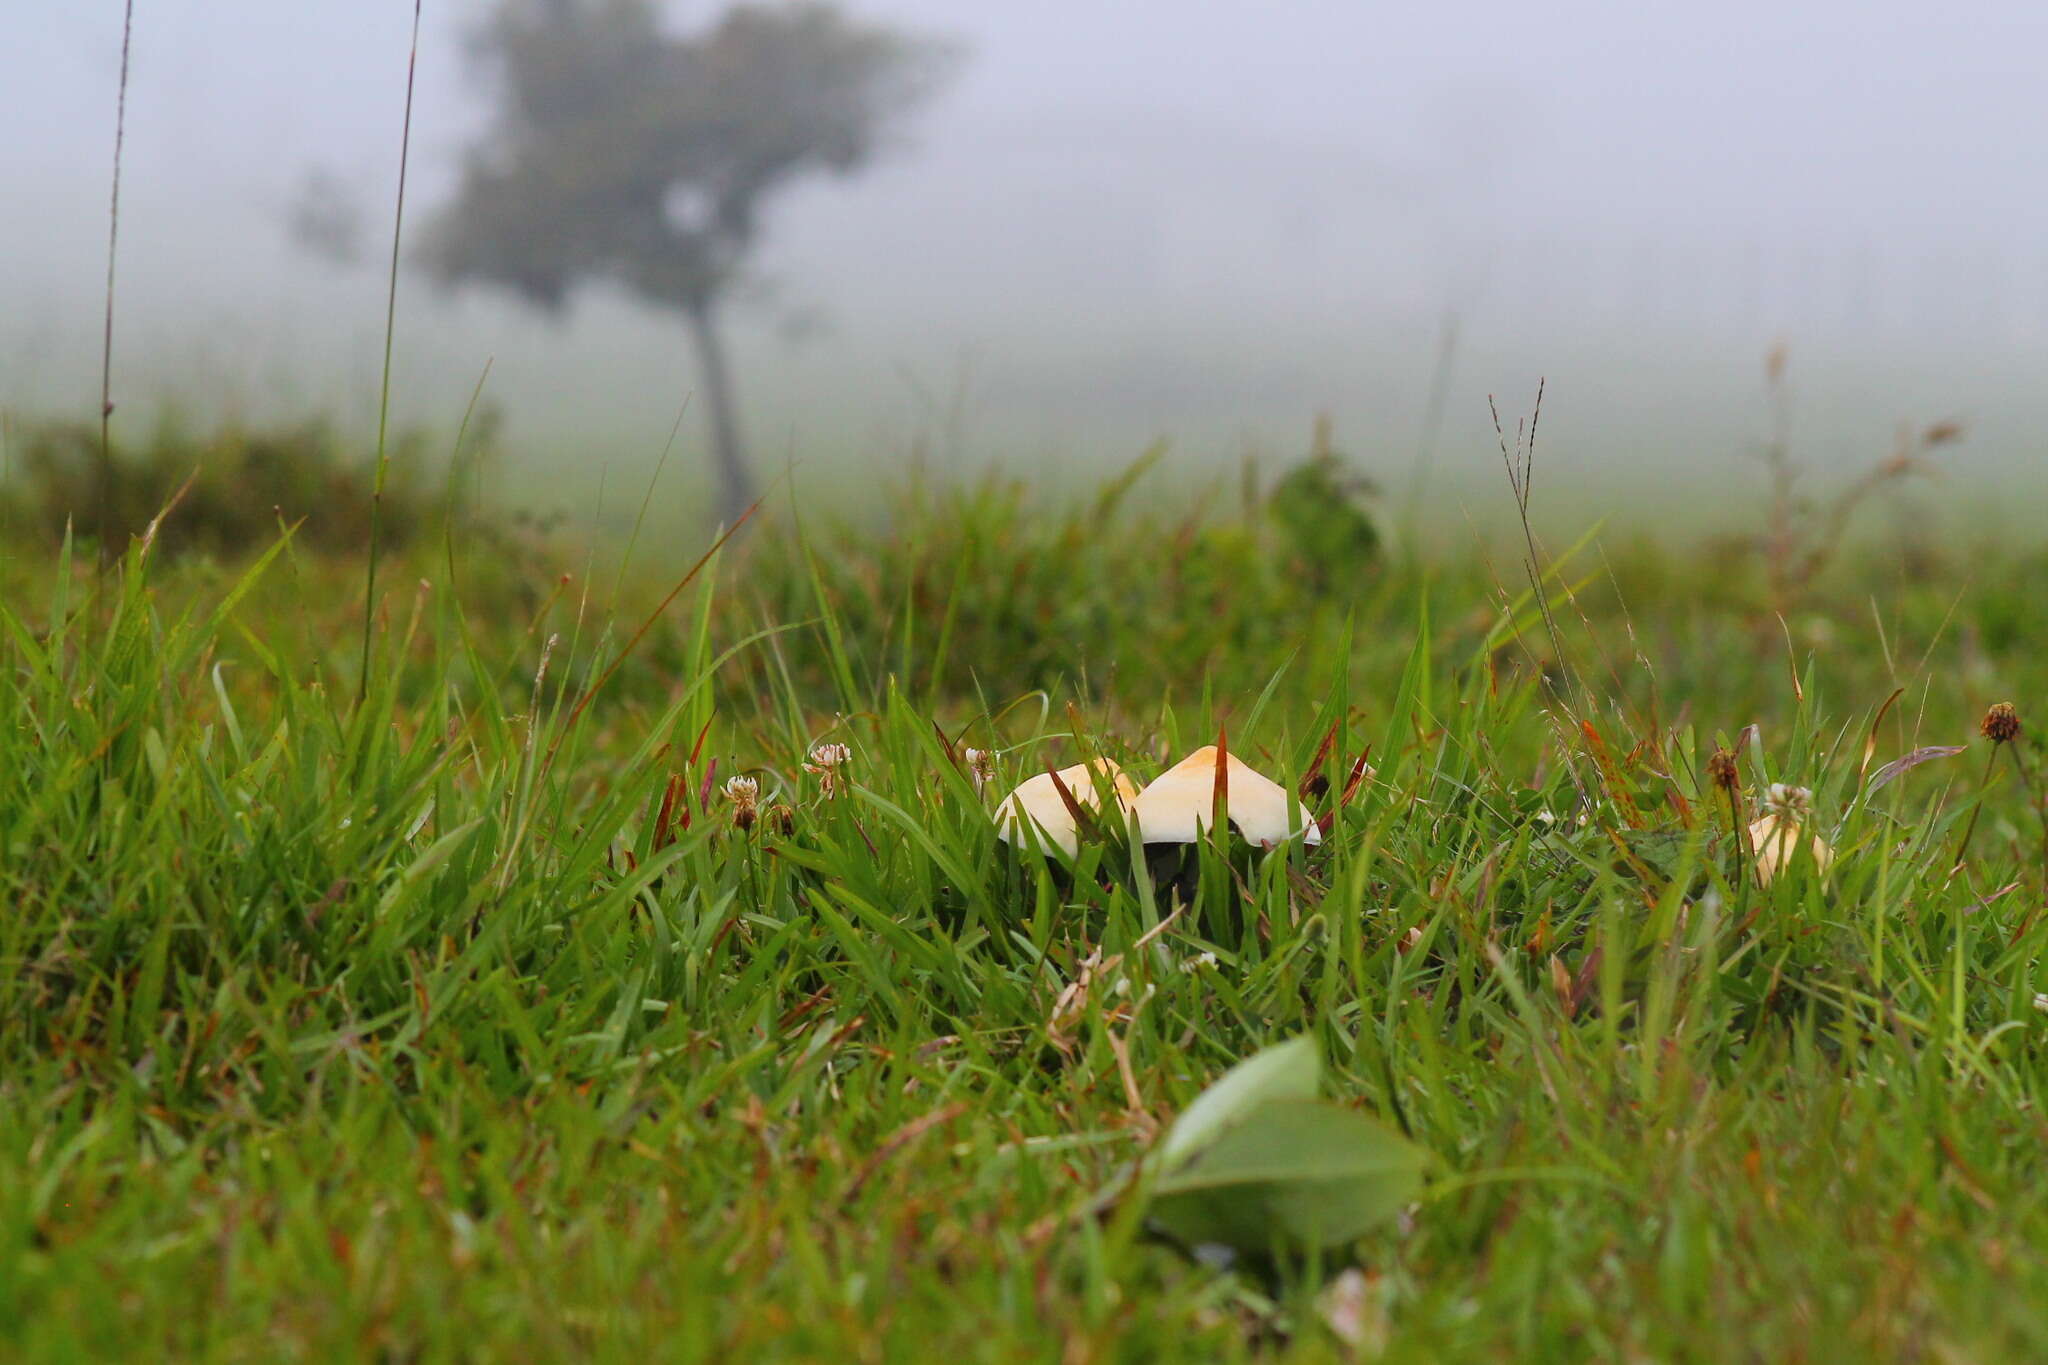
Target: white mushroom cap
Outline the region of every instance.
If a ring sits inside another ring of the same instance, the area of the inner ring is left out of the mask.
[[[1203,746],[1158,777],[1137,796],[1134,809],[1141,840],[1146,843],[1189,843],[1198,841],[1213,819],[1219,753],[1215,746]],[[1320,844],[1323,835],[1308,807],[1285,788],[1253,770],[1233,755],[1224,755],[1226,816],[1230,824],[1253,845],[1272,846],[1299,835],[1310,844]]]
[[[1054,774],[1040,773],[1022,782],[999,804],[995,816],[999,836],[1006,842],[1027,847],[1034,841],[1046,849],[1056,848],[1071,858],[1078,852],[1078,830],[1071,810],[1055,785]],[[1112,760],[1100,758],[1088,763],[1074,765],[1057,772],[1057,779],[1078,806],[1099,810],[1100,800],[1095,773],[1101,774],[1115,795],[1119,809],[1128,811],[1137,794],[1134,784]]]
[[[1801,822],[1789,811],[1769,811],[1749,826],[1750,840],[1755,852],[1756,873],[1759,885],[1766,886],[1797,857],[1802,836],[1808,843],[1816,870],[1825,874],[1834,855],[1828,844],[1817,836],[1805,835]]]

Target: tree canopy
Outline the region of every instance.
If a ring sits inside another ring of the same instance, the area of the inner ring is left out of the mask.
[[[426,264],[446,282],[474,281],[508,289],[543,309],[560,310],[580,283],[607,282],[685,317],[697,353],[725,519],[732,522],[753,499],[730,372],[714,313],[743,273],[761,231],[763,206],[780,188],[807,175],[851,173],[866,164],[894,135],[902,117],[928,95],[949,61],[946,47],[812,3],[735,5],[701,33],[673,32],[655,0],[504,0],[475,35],[475,51],[497,95],[494,119],[466,160],[459,187],[428,239]]]
[[[431,236],[427,260],[444,278],[498,284],[543,307],[560,308],[577,283],[601,280],[618,283],[656,306],[704,311],[726,294],[760,234],[762,205],[777,189],[808,174],[853,172],[870,160],[944,71],[947,49],[817,4],[735,6],[701,35],[673,34],[653,0],[508,0],[478,30],[474,47],[498,94],[494,123],[467,159],[459,189]]]

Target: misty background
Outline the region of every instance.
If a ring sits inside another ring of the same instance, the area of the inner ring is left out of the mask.
[[[1084,469],[1126,462],[1162,436],[1188,478],[1301,454],[1317,412],[1332,415],[1337,445],[1397,492],[1430,449],[1429,510],[1442,517],[1497,514],[1506,503],[1486,395],[1511,423],[1546,376],[1541,486],[1584,516],[1641,501],[1715,520],[1757,475],[1745,458],[1771,431],[1764,355],[1787,345],[1794,453],[1824,477],[1885,453],[1900,422],[1961,418],[1970,438],[1940,458],[1964,490],[2034,468],[2048,427],[2047,9],[2016,3],[1934,8],[1900,3],[1668,6],[1039,0],[1029,5],[847,0],[847,12],[958,43],[960,67],[891,152],[858,177],[809,181],[769,207],[758,289],[730,318],[740,394],[758,463],[820,483],[922,454],[935,468]],[[138,0],[122,208],[115,376],[119,423],[144,425],[167,403],[198,419],[328,414],[367,432],[375,416],[411,3]],[[571,509],[626,516],[697,379],[674,317],[599,291],[553,320],[494,293],[440,291],[410,262],[401,275],[394,420],[452,431],[485,367],[522,478]],[[14,117],[0,149],[0,411],[95,417],[121,4],[9,2],[0,74]],[[480,4],[428,2],[422,41],[408,214],[416,227],[445,199],[488,108],[463,56]],[[308,253],[288,228],[313,171],[365,211],[366,259],[352,268]],[[1427,396],[1448,354],[1442,429],[1431,439]],[[678,463],[702,464],[704,432],[685,421]],[[722,5],[675,3],[678,24],[708,22]]]

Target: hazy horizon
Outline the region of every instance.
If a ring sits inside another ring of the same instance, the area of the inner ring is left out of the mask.
[[[1789,346],[1800,456],[1836,469],[1886,449],[1898,422],[1961,417],[1972,435],[1947,462],[1961,474],[2014,467],[2039,452],[2048,325],[2048,107],[2034,69],[2048,42],[2048,11],[1996,4],[1945,15],[1899,4],[1721,8],[1710,23],[1584,4],[1538,12],[1492,3],[1378,12],[1344,4],[958,6],[938,0],[853,0],[845,9],[961,42],[961,72],[895,152],[865,176],[810,184],[773,206],[758,269],[773,291],[733,311],[742,396],[758,458],[838,470],[920,449],[941,460],[1118,464],[1164,435],[1191,469],[1300,450],[1317,411],[1375,474],[1402,479],[1423,440],[1426,396],[1448,323],[1458,336],[1433,486],[1441,499],[1497,460],[1484,397],[1496,392],[1511,420],[1546,376],[1546,448],[1563,473],[1648,491],[1692,485],[1768,431],[1762,359],[1773,343]],[[115,389],[129,423],[171,402],[197,415],[328,412],[359,422],[375,409],[389,224],[412,7],[138,0],[123,206]],[[0,410],[91,416],[96,400],[120,4],[17,16],[0,75],[38,129],[0,145],[0,171],[20,211],[0,225]],[[486,363],[521,463],[555,481],[582,480],[595,462],[629,480],[645,474],[695,380],[674,319],[598,294],[555,322],[487,294],[440,295],[409,265],[402,277],[395,404],[401,421],[452,427]],[[461,32],[478,7],[426,5],[409,213],[416,229],[444,196],[482,107],[462,57]],[[284,229],[293,194],[318,167],[367,205],[371,261],[350,270],[307,256]],[[679,23],[718,9],[673,5]]]

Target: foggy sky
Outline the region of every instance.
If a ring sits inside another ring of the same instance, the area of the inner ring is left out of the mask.
[[[1964,416],[1974,427],[1961,469],[2036,457],[2048,407],[2037,379],[2048,356],[2048,9],[2025,4],[1623,5],[1275,3],[1271,0],[853,0],[851,11],[959,40],[968,54],[955,81],[886,161],[857,179],[812,183],[773,207],[759,270],[769,286],[736,317],[743,399],[758,450],[826,467],[897,458],[915,442],[941,459],[1118,463],[1163,434],[1191,467],[1298,450],[1317,410],[1335,414],[1339,441],[1397,482],[1418,451],[1427,388],[1447,320],[1458,329],[1437,491],[1448,496],[1495,459],[1484,395],[1517,412],[1547,375],[1546,427],[1563,468],[1648,488],[1723,467],[1766,430],[1761,357],[1780,338],[1791,345],[1802,454],[1835,464],[1882,449],[1898,420]],[[312,261],[286,241],[283,212],[309,167],[324,167],[375,207],[372,237],[388,238],[412,5],[394,0],[138,0],[122,230],[116,390],[131,418],[169,399],[197,412],[368,411],[381,358],[382,272]],[[7,0],[0,78],[11,112],[0,160],[0,406],[33,415],[94,410],[120,0]],[[401,299],[397,404],[403,419],[452,426],[486,362],[524,460],[569,479],[645,470],[693,380],[672,318],[601,296],[554,323],[486,294],[444,298],[408,271]],[[427,3],[410,206],[417,226],[441,197],[481,116],[459,41],[476,4]],[[684,24],[717,7],[674,5]]]

